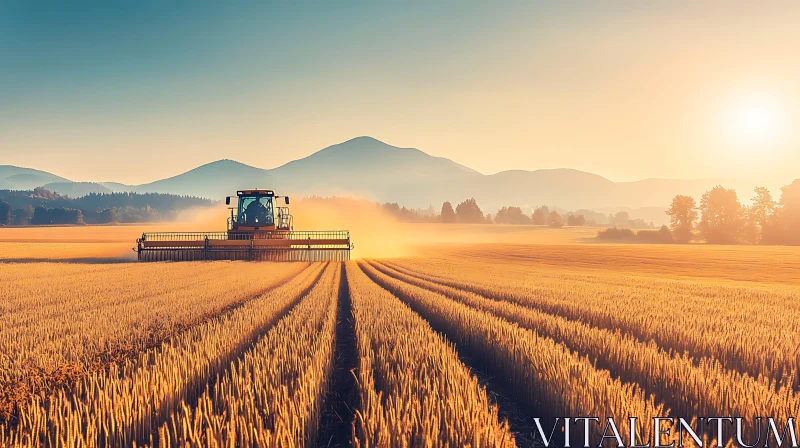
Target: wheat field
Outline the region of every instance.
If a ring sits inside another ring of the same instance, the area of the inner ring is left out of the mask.
[[[0,267],[0,447],[208,446],[509,447],[542,445],[532,419],[547,421],[559,416],[615,417],[624,438],[634,430],[640,443],[652,442],[655,430],[644,422],[656,417],[742,416],[745,440],[760,436],[754,417],[770,416],[781,422],[800,413],[800,290],[791,249],[690,247],[458,243],[427,247],[411,257],[362,259],[343,263],[262,263],[228,262],[154,263],[5,262]],[[590,429],[593,447],[601,441],[603,426]],[[730,430],[720,438],[720,444],[733,444]],[[706,434],[711,445],[717,434]],[[678,439],[674,432],[662,441]]]

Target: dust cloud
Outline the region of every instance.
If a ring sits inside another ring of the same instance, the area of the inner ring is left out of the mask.
[[[483,243],[517,241],[521,238],[517,234],[527,226],[518,226],[422,223],[408,223],[398,222],[394,216],[385,211],[376,203],[364,200],[345,198],[308,198],[294,202],[291,209],[294,218],[294,229],[299,230],[349,230],[354,247],[351,258],[386,258],[418,255],[423,247],[445,244]]]
[[[349,230],[354,247],[350,258],[376,257],[397,257],[411,255],[416,242],[415,232],[420,229],[415,225],[400,223],[376,204],[365,200],[346,198],[306,198],[291,201],[290,212],[293,216],[293,225],[295,230]],[[158,230],[149,227],[147,231],[224,231],[230,213],[224,205],[193,209],[182,212],[174,223],[158,224]]]
[[[171,229],[166,231],[207,232],[216,231],[223,232],[227,230],[227,220],[230,216],[230,212],[225,204],[207,207],[198,207],[185,210],[179,213],[174,222],[170,223],[164,223],[160,226]]]
[[[291,201],[290,208],[295,230],[349,230],[354,249],[351,254],[351,258],[375,257],[397,257],[411,255],[416,241],[414,234],[416,225],[398,223],[393,216],[384,211],[377,204],[365,200],[346,198],[305,198]],[[224,205],[204,208],[195,208],[180,213],[175,222],[149,226],[146,231],[224,231],[230,213]]]
[[[398,257],[411,255],[413,235],[409,235],[407,230],[391,216],[374,203],[362,200],[343,198],[324,199],[309,198],[296,201],[291,208],[295,230],[349,230],[354,247],[350,258],[379,257]]]

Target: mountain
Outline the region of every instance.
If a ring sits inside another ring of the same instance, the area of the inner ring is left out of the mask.
[[[432,204],[437,210],[445,200],[455,204],[473,196],[483,209],[491,213],[504,206],[514,205],[529,209],[542,204],[569,210],[585,209],[608,210],[655,208],[646,214],[656,219],[676,194],[690,195],[698,201],[703,193],[718,184],[738,190],[741,201],[749,200],[754,184],[716,179],[687,180],[647,179],[635,182],[613,182],[599,175],[572,169],[510,170],[491,175],[485,175],[445,158],[432,156],[418,149],[396,147],[370,137],[358,137],[326,148],[305,157],[272,169],[262,169],[231,160],[219,160],[169,178],[137,186],[108,182],[91,186],[62,184],[67,180],[46,172],[0,165],[0,188],[27,189],[56,182],[61,189],[72,188],[74,192],[107,189],[114,192],[165,193],[203,197],[218,200],[244,188],[266,188],[291,196],[353,196],[381,202],[396,202],[409,208],[426,208]]]
[[[281,191],[300,196],[316,195],[321,196],[358,196],[384,202],[398,202],[405,205],[428,204],[446,200],[482,177],[480,173],[447,159],[431,156],[417,149],[395,147],[370,137],[359,137],[323,149],[305,158],[290,162],[270,171],[275,179],[277,188]]]
[[[165,193],[203,197],[218,200],[235,193],[237,189],[248,188],[274,188],[274,180],[269,171],[226,159],[203,165],[185,173],[172,177],[154,182],[133,187],[134,191],[141,193]]]
[[[70,182],[69,180],[44,171],[29,168],[25,168],[8,165],[0,165],[0,189],[19,190],[31,190],[36,187],[55,182]]]
[[[120,183],[114,182],[100,182],[99,184],[108,189],[112,192],[116,193],[121,192],[132,192],[135,188],[132,186]]]
[[[81,197],[91,193],[112,193],[111,189],[98,183],[88,182],[56,182],[43,185],[45,189],[73,198]]]

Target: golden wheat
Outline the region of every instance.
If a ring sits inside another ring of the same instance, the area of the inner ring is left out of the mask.
[[[758,378],[725,369],[714,359],[693,359],[685,355],[667,353],[654,343],[644,343],[621,333],[592,327],[581,322],[572,321],[518,305],[512,302],[488,299],[482,296],[411,276],[372,261],[371,265],[381,272],[397,279],[450,297],[470,306],[496,315],[564,345],[624,380],[638,384],[648,394],[654,394],[657,401],[663,402],[676,416],[693,417],[712,415],[733,415],[745,417],[748,424],[745,428],[748,432],[755,429],[749,426],[755,417],[766,415],[782,419],[796,415],[800,410],[800,399],[787,384],[777,390],[776,385],[763,378]],[[497,284],[496,289],[501,295],[505,287]]]
[[[333,362],[338,293],[341,271],[338,266],[330,266],[310,292],[295,308],[252,347],[209,384],[195,406],[183,405],[159,431],[161,444],[219,447],[224,446],[315,446],[321,408]]]
[[[178,408],[182,401],[188,401],[201,394],[209,379],[227,367],[231,360],[239,356],[314,285],[322,273],[322,266],[315,265],[287,283],[246,303],[232,312],[196,326],[170,339],[155,350],[150,350],[120,364],[112,364],[108,370],[96,373],[78,382],[70,392],[59,390],[54,394],[44,398],[34,397],[20,414],[19,424],[5,428],[0,445],[21,446],[128,446],[134,443],[151,443],[156,431]]]
[[[352,303],[359,360],[358,380],[361,405],[353,425],[353,442],[355,446],[401,447],[416,446],[445,447],[449,446],[498,447],[516,446],[506,422],[499,423],[496,406],[490,405],[485,391],[471,373],[460,361],[454,349],[432,330],[428,324],[395,297],[371,281],[353,264],[347,264],[347,272]]]
[[[800,307],[797,288],[787,286],[720,283],[694,280],[678,280],[564,269],[557,270],[517,265],[512,257],[506,263],[492,262],[476,258],[401,261],[388,264],[402,272],[458,289],[475,293],[498,300],[504,300],[597,327],[622,332],[644,342],[652,340],[669,353],[688,353],[690,357],[716,359],[727,369],[745,372],[756,378],[763,375],[776,384],[791,384],[794,390],[800,390]]]
[[[159,265],[131,264],[112,266],[93,265],[78,267],[65,264],[4,265],[0,275],[0,302],[3,308],[0,314],[0,407],[6,414],[32,393],[45,394],[53,387],[100,369],[109,362],[131,356],[159,343],[169,336],[288,280],[304,268],[306,264],[273,264],[268,267],[238,263],[188,263]],[[230,285],[239,285],[230,292]]]
[[[529,407],[535,408],[547,415],[575,415],[599,417],[602,421],[611,416],[621,421],[630,414],[646,422],[657,416],[664,415],[666,411],[643,392],[638,386],[613,379],[608,371],[595,369],[589,361],[570,352],[565,346],[485,312],[463,305],[444,296],[400,281],[381,273],[366,263],[359,263],[365,273],[376,282],[407,302],[436,328],[444,332],[460,346],[482,360],[485,365],[517,391]],[[646,441],[651,439],[651,427],[641,426],[635,429]],[[621,430],[630,433],[627,421],[621,426]],[[601,434],[596,432],[592,435],[597,440]]]
[[[689,277],[716,284],[719,279],[800,286],[800,260],[797,247],[775,246],[748,246],[736,245],[724,246],[700,244],[683,245],[623,244],[566,244],[553,238],[547,239],[546,244],[525,244],[534,241],[518,234],[517,244],[468,244],[431,246],[422,248],[418,253],[426,258],[480,261],[486,263],[507,265],[512,263],[515,267],[537,269],[543,267],[588,273],[610,273],[614,275],[644,275],[655,277],[679,279]],[[470,241],[482,241],[476,238]]]
[[[495,379],[491,382],[517,392],[525,416],[579,416],[614,417],[625,434],[629,416],[638,416],[640,440],[651,440],[652,428],[644,422],[655,416],[737,415],[746,418],[746,439],[753,434],[752,416],[769,416],[779,420],[800,414],[800,303],[797,286],[800,281],[787,249],[765,249],[581,246],[464,245],[425,250],[425,256],[342,264],[206,263],[113,264],[7,263],[0,265],[0,410],[23,403],[0,427],[0,446],[315,446],[332,371],[340,372],[336,346],[339,284],[347,271],[358,368],[353,371],[359,403],[354,420],[346,422],[354,446],[515,446],[514,428],[497,416],[499,410],[459,355]],[[782,258],[756,265],[765,252]],[[680,254],[696,254],[696,259],[672,260]],[[738,281],[764,275],[765,282]],[[592,433],[596,443],[602,426]]]

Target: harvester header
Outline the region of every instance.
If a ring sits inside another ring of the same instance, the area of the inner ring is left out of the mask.
[[[229,207],[230,215],[227,220],[227,230],[207,232],[143,233],[135,248],[140,261],[255,260],[272,261],[340,261],[349,260],[352,247],[348,230],[328,231],[295,231],[289,208],[289,196],[277,196],[272,190],[237,190],[237,207]],[[231,205],[232,197],[226,197],[226,204]],[[283,207],[277,200],[283,198]]]

